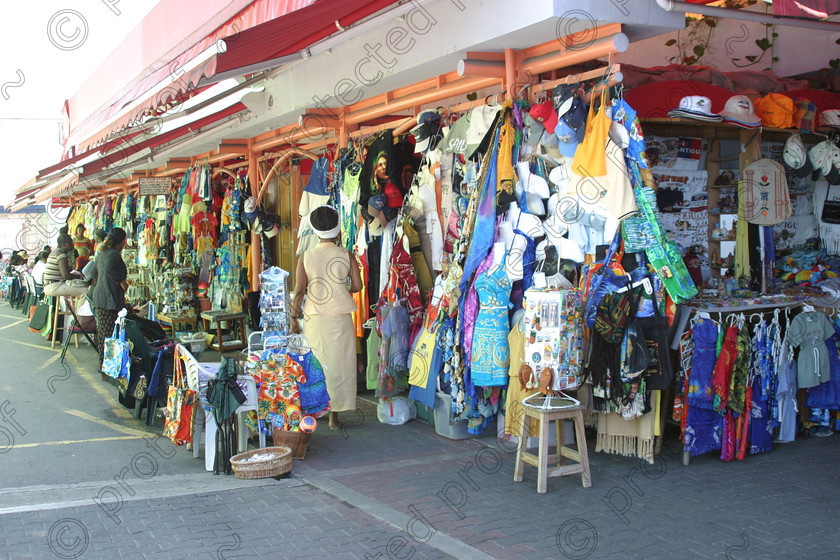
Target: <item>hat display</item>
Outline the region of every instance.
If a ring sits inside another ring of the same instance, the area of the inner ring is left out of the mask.
[[[710,122],[719,122],[723,120],[721,116],[712,112],[712,102],[708,97],[700,95],[684,96],[680,101],[679,106],[668,113],[669,118],[686,118]]]
[[[552,102],[560,118],[567,113],[572,107],[576,92],[578,88],[578,84],[559,84],[554,88],[552,96]]]
[[[783,159],[785,164],[792,169],[796,177],[805,177],[811,173],[813,167],[808,156],[808,153],[800,135],[798,134],[792,134],[786,142],[783,152]]]
[[[755,105],[756,113],[764,126],[779,128],[790,128],[794,126],[795,105],[793,99],[785,95],[777,93],[770,93],[765,96],[757,100]]]
[[[840,128],[840,110],[836,109],[831,109],[821,112],[821,122],[823,126],[835,128]]]
[[[720,113],[724,120],[743,128],[756,128],[761,126],[762,122],[756,114],[751,100],[746,95],[734,95],[728,99],[723,109]]]
[[[579,144],[583,139],[584,131],[583,127],[577,130],[574,129],[567,124],[565,120],[561,120],[558,124],[555,130],[555,135],[558,139],[557,146],[561,154],[565,157],[573,158]]]
[[[828,158],[831,166],[828,173],[824,175],[829,184],[834,185],[840,184],[840,148],[833,143],[829,143],[828,152]]]
[[[813,166],[815,171],[821,173],[831,185],[840,183],[840,171],[834,166],[834,162],[838,156],[834,151],[836,148],[830,141],[825,140],[812,147],[808,153],[810,161]]]
[[[558,120],[558,116],[550,99],[541,104],[536,104],[531,107],[529,112],[530,116],[538,122],[542,124],[545,129],[549,134],[554,133]]]
[[[440,127],[440,115],[438,111],[434,110],[427,110],[421,112],[418,116],[418,123],[410,132],[415,139],[415,153],[425,153],[435,145],[435,140],[440,138],[441,134]]]
[[[570,108],[563,115],[562,119],[572,130],[581,131],[586,123],[587,113],[587,108],[582,98],[578,96],[574,96]]]
[[[545,127],[533,118],[529,113],[525,113],[523,120],[524,143],[529,146],[534,146],[539,142],[545,131]]]
[[[799,128],[803,132],[813,132],[815,128],[815,118],[817,110],[816,104],[809,99],[800,97],[795,99],[794,110],[794,115],[793,119],[795,127]]]

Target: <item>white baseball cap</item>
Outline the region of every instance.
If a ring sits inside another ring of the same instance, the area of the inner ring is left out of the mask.
[[[757,128],[762,124],[760,119],[755,112],[752,101],[746,95],[734,95],[728,99],[720,115],[724,120],[745,128]]]
[[[710,122],[720,122],[722,119],[721,115],[711,112],[712,102],[708,97],[699,95],[684,96],[680,101],[678,108],[669,111],[668,115],[672,118],[682,117]]]

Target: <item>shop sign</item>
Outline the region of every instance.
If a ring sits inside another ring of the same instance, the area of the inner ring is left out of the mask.
[[[171,178],[167,177],[144,177],[138,179],[139,191],[139,196],[169,195],[171,186]]]

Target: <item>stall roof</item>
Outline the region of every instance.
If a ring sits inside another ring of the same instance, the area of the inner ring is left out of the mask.
[[[78,150],[84,150],[109,138],[115,133],[172,104],[183,101],[206,85],[233,76],[237,76],[303,59],[303,49],[393,4],[399,0],[316,0],[310,3],[299,0],[259,0],[176,57],[157,61],[152,65],[156,69],[140,77],[102,108],[76,126],[71,125],[69,146],[75,144]]]

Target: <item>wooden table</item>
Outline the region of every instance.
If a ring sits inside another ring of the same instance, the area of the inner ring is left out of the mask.
[[[212,321],[216,323],[216,334],[214,342],[209,346],[220,353],[245,348],[247,345],[246,313],[235,313],[216,310],[218,311],[205,311],[201,313],[205,331],[210,331]],[[234,332],[238,331],[239,340],[224,342],[222,339],[222,323],[228,323]]]
[[[161,313],[157,313],[157,319],[169,336],[174,339],[178,331],[190,331],[195,329],[196,323],[196,318],[195,314],[183,315],[178,316]],[[170,325],[168,331],[164,324]]]

